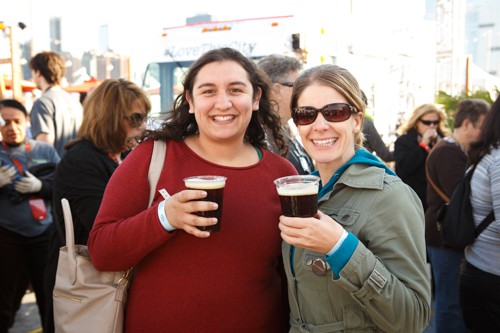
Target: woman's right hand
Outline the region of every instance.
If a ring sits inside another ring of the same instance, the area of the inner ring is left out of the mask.
[[[431,129],[427,129],[422,136],[422,142],[429,146],[432,146],[437,138],[438,134],[436,130],[437,129],[429,128]]]
[[[171,226],[177,229],[181,229],[188,233],[200,238],[206,238],[210,236],[210,232],[206,231],[202,231],[196,227],[203,226],[210,226],[217,223],[217,219],[213,218],[203,217],[196,215],[196,212],[216,210],[218,206],[216,203],[207,201],[197,201],[206,197],[207,193],[201,190],[183,190],[171,196],[166,202],[164,207],[165,213]]]
[[[307,218],[280,216],[279,221],[279,227],[282,239],[287,243],[294,246],[315,251],[326,254],[336,245],[342,235],[344,228],[339,223],[329,216],[320,211],[318,211],[315,217]]]

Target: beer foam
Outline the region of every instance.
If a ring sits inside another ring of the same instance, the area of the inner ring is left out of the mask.
[[[318,194],[318,185],[314,183],[296,183],[294,184],[288,184],[280,186],[277,189],[279,195],[284,196],[298,196],[313,195]]]
[[[210,180],[195,178],[191,179],[185,180],[185,187],[192,189],[208,190],[224,188],[225,186],[225,180],[220,180],[218,179],[214,180]]]

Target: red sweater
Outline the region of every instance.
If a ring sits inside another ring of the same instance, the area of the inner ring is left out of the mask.
[[[266,333],[287,332],[288,307],[281,272],[281,240],[278,225],[278,219],[281,212],[279,200],[273,179],[297,173],[287,160],[265,150],[260,162],[251,166],[239,168],[216,165],[199,157],[182,142],[169,141],[165,163],[157,188],[165,188],[171,195],[184,189],[183,177],[201,174],[211,174],[227,176],[227,180],[224,192],[223,218],[221,231],[203,240],[179,230],[169,233],[161,225],[157,214],[158,204],[162,200],[157,192],[152,208],[146,209],[149,193],[147,174],[152,152],[152,142],[145,142],[136,147],[115,172],[109,182],[88,243],[89,249],[96,268],[108,271],[121,270],[136,266],[127,304],[126,323],[126,332],[253,332]]]

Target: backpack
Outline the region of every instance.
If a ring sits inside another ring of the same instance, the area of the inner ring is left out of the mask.
[[[467,246],[473,243],[482,231],[487,228],[490,223],[496,218],[493,210],[480,224],[476,229],[473,218],[471,200],[470,202],[471,187],[470,183],[475,167],[474,165],[466,174],[456,187],[449,202],[443,205],[438,212],[437,221],[437,226],[442,238],[443,243],[449,248],[457,250],[463,250]],[[433,182],[428,177],[431,185],[438,194],[441,195]]]

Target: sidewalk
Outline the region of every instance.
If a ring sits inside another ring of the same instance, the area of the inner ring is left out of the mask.
[[[9,331],[9,333],[38,333],[42,332],[39,313],[36,303],[35,296],[33,292],[32,292],[25,295],[22,302],[22,305],[17,314],[15,322],[13,327]]]

